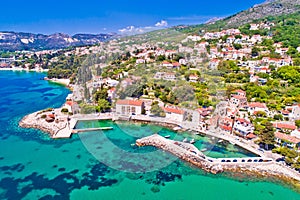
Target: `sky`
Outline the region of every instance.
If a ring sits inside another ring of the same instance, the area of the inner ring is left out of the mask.
[[[112,1],[108,0],[82,0],[78,1],[70,0],[53,0],[49,1],[37,0],[16,0],[12,1],[2,1],[0,15],[0,31],[11,31],[49,34],[61,32],[73,35],[77,33],[106,33],[113,32],[121,34],[139,33],[150,30],[178,25],[200,24],[214,17],[223,17],[231,15],[246,9],[256,4],[264,2],[264,0],[196,0],[175,0],[171,1],[157,0],[146,1],[140,0],[116,0]]]

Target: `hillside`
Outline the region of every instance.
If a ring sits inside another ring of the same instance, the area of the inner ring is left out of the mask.
[[[180,27],[175,27],[176,30],[187,33],[198,33],[199,29],[206,30],[217,30],[231,28],[236,28],[240,26],[268,16],[278,16],[282,15],[295,13],[300,11],[300,0],[268,0],[261,4],[254,5],[254,6],[244,11],[242,11],[236,14],[223,19],[205,24],[190,26],[182,28]]]
[[[66,34],[60,33],[53,34],[49,35],[38,34],[14,32],[0,32],[0,51],[31,50],[53,49],[57,49],[64,48],[72,46],[89,45],[93,45],[106,40],[116,35],[114,34],[77,34],[73,36],[70,36]]]

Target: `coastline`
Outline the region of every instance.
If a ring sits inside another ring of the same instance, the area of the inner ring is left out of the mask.
[[[34,72],[39,72],[41,73],[48,72],[48,69],[31,69],[25,68],[27,69],[16,67],[12,68],[0,68],[0,71],[19,71]]]
[[[197,160],[187,159],[183,156],[174,155],[192,165],[214,174],[221,173],[230,173],[237,176],[245,176],[249,177],[251,176],[265,178],[274,178],[274,180],[279,180],[291,186],[296,189],[300,192],[300,175],[296,171],[278,163],[274,161],[259,166],[255,166],[234,164],[226,164],[221,167],[218,165],[213,166],[209,166],[205,164],[199,164]],[[55,138],[55,136],[59,130],[65,128],[66,121],[64,121],[62,125],[50,125],[47,123],[42,123],[38,120],[42,119],[37,115],[44,111],[39,111],[34,113],[27,115],[19,122],[19,126],[25,128],[33,128],[38,129],[49,134],[51,138]],[[115,119],[112,113],[108,113],[104,115],[80,115],[71,117],[82,120],[104,120],[123,121],[125,120]],[[137,123],[152,124],[165,127],[174,130],[172,129],[179,126],[177,124],[171,123],[138,119],[134,119],[130,122]],[[202,134],[217,137],[219,136],[216,134],[210,134],[210,132],[205,133],[200,133]],[[156,145],[150,145],[155,147],[160,148],[162,147]],[[173,154],[171,151],[161,148],[167,151]],[[220,137],[223,139],[225,137]],[[243,148],[245,146],[240,146]],[[69,131],[73,131],[72,129]]]
[[[68,79],[62,79],[52,78],[54,79],[45,78],[45,80],[55,83],[60,84],[66,86],[68,86],[70,84],[70,80]]]

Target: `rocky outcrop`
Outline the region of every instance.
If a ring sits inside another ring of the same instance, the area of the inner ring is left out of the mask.
[[[247,23],[251,23],[254,20],[263,18],[269,16],[277,16],[279,15],[295,13],[300,11],[300,0],[269,0],[261,4],[255,5],[247,10],[241,12],[224,19],[226,25],[222,28],[240,27],[239,26]]]

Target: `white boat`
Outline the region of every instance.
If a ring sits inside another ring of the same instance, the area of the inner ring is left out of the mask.
[[[193,139],[189,142],[192,144],[196,143],[195,142],[195,140]]]
[[[184,138],[182,142],[187,142],[188,141],[187,138]]]
[[[181,127],[174,127],[173,130],[176,131],[177,131],[181,129]]]
[[[170,135],[165,135],[167,136],[163,136],[166,138],[170,138]]]
[[[219,142],[217,143],[220,143],[224,141],[221,139],[217,141]]]

